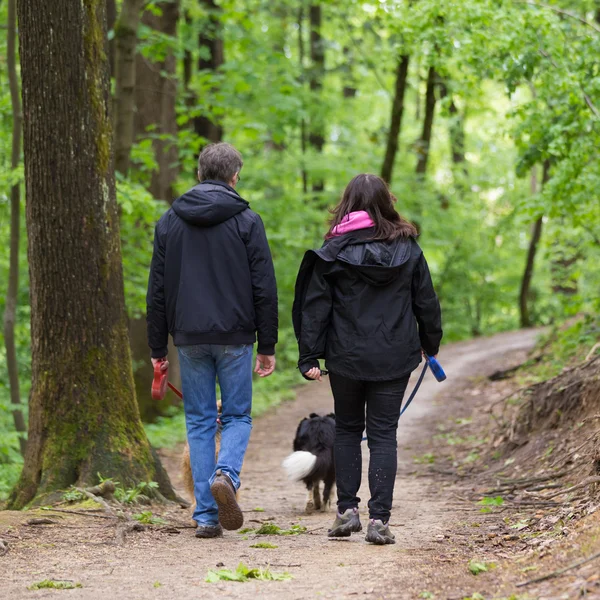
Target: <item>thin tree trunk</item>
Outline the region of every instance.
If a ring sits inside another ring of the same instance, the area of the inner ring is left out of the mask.
[[[438,84],[438,76],[434,67],[432,65],[429,69],[426,87],[425,110],[422,133],[417,145],[418,155],[418,162],[416,168],[416,173],[419,177],[423,177],[426,173],[430,152],[430,147],[433,125],[436,103],[437,101],[435,91]]]
[[[209,70],[215,75],[224,63],[224,54],[223,31],[221,20],[221,8],[216,4],[215,0],[199,0],[209,14],[207,27],[203,29],[199,36],[199,47],[207,49],[210,54],[208,59],[200,56],[198,62],[198,68],[200,71]],[[223,128],[221,124],[205,116],[199,116],[194,118],[194,129],[196,134],[210,142],[218,142],[222,140],[223,136]],[[213,86],[213,93],[217,91],[217,86]]]
[[[172,203],[175,195],[174,185],[178,174],[178,166],[176,98],[177,87],[176,74],[176,59],[173,51],[168,51],[163,61],[155,62],[137,53],[135,98],[136,108],[134,123],[136,139],[152,136],[154,154],[158,169],[152,173],[149,190],[155,199]],[[150,359],[147,342],[147,330],[145,318],[131,320],[129,324],[130,347],[134,364],[134,381],[137,399],[141,417],[143,422],[154,422],[158,416],[163,415],[171,403],[171,398],[167,397],[161,402],[153,401],[150,392],[153,375],[153,369]],[[146,10],[142,17],[142,24],[165,36],[175,37],[177,33],[177,25],[179,17],[179,0],[172,2],[163,2],[157,5],[160,9],[160,15]],[[171,359],[170,378],[176,384],[174,373],[179,370],[175,353],[170,353]]]
[[[300,77],[300,83],[304,89],[305,81],[305,70],[304,61],[305,57],[304,40],[304,9],[301,7],[298,14],[298,39],[299,55]],[[303,191],[306,195],[308,191],[308,174],[306,168],[307,132],[306,121],[303,115],[300,124],[301,147],[302,159],[302,173]]]
[[[129,170],[131,149],[134,141],[134,95],[136,76],[136,57],[137,35],[142,9],[147,0],[124,0],[118,20],[115,26],[115,44],[116,48],[115,71],[115,169],[125,176]]]
[[[313,95],[312,105],[318,106],[320,94],[323,86],[323,80],[325,69],[325,55],[323,39],[321,34],[322,22],[322,9],[320,4],[311,4],[309,10],[310,32],[310,55],[311,59],[310,84],[310,89]],[[319,116],[313,114],[311,121],[308,142],[318,153],[322,153],[325,141],[324,133],[325,125],[324,120]],[[324,179],[318,178],[312,182],[312,190],[316,193],[324,190]]]
[[[343,96],[344,98],[349,99],[355,98],[357,93],[357,81],[354,70],[354,56],[352,50],[348,45],[343,48],[344,64],[343,71],[344,75]]]
[[[49,502],[70,485],[86,486],[97,483],[98,473],[116,479],[128,487],[143,481],[158,481],[164,495],[175,497],[167,477],[150,447],[141,423],[134,393],[124,297],[112,147],[112,131],[109,106],[110,88],[106,38],[106,2],[74,2],[70,0],[30,0],[18,3],[24,116],[24,146],[31,309],[32,369],[28,443],[22,475],[9,500],[10,508],[21,508],[33,499]]]
[[[521,327],[528,327],[532,326],[532,321],[529,310],[529,302],[530,289],[533,276],[536,255],[541,237],[543,225],[543,215],[540,215],[533,225],[531,238],[527,256],[525,268],[521,284],[519,304],[520,306],[520,319]],[[531,177],[531,191],[532,195],[537,193],[537,179],[534,167]],[[549,175],[549,164],[547,160],[543,167],[542,190],[544,184],[548,181]]]
[[[396,80],[395,91],[392,106],[391,117],[385,156],[381,171],[382,178],[389,184],[391,183],[396,155],[398,150],[398,146],[404,108],[404,99],[407,86],[409,59],[409,55],[403,55],[399,58],[396,73]]]
[[[172,203],[175,195],[174,185],[178,174],[178,166],[176,98],[177,89],[176,72],[176,60],[173,51],[167,51],[163,61],[154,62],[138,53],[136,60],[136,73],[134,130],[136,139],[151,136],[158,170],[153,172],[149,190],[155,198]],[[149,11],[144,12],[142,19],[143,24],[164,36],[176,37],[179,16],[179,1],[174,2],[163,2],[156,5],[161,11],[159,15]]]
[[[109,32],[114,29],[117,18],[117,13],[116,0],[106,0],[107,14],[107,28]],[[111,77],[115,77],[116,48],[114,36],[108,43],[109,53],[109,58]]]
[[[11,187],[10,198],[11,215],[10,228],[10,249],[8,285],[4,315],[4,333],[11,402],[15,407],[12,412],[16,431],[23,435],[27,430],[22,410],[19,408],[21,403],[19,379],[19,372],[15,340],[15,330],[19,281],[20,202],[20,186],[17,182]],[[7,46],[7,65],[13,118],[12,137],[11,168],[16,169],[19,165],[21,150],[22,113],[19,90],[19,85],[16,61],[16,35],[17,29],[16,0],[8,0]],[[26,449],[26,437],[20,434],[19,439],[21,453],[24,454]]]

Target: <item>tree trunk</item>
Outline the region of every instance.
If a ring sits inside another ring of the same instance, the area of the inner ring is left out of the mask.
[[[438,76],[434,67],[432,65],[429,69],[426,87],[425,110],[422,133],[417,145],[418,157],[418,162],[416,168],[416,175],[422,178],[426,173],[430,150],[430,146],[436,103],[437,101],[435,91],[438,81]]]
[[[15,407],[12,412],[16,431],[21,434],[25,434],[27,430],[23,413],[20,407],[21,402],[18,365],[15,341],[15,330],[19,281],[20,202],[20,184],[16,183],[11,187],[10,198],[10,210],[11,214],[10,229],[10,249],[8,285],[4,315],[4,333],[7,367],[9,380],[11,403]],[[16,169],[19,165],[21,151],[20,147],[21,141],[22,113],[19,90],[19,84],[16,66],[16,34],[17,30],[16,7],[16,0],[8,0],[7,46],[7,65],[13,118],[12,137],[11,168]],[[24,454],[26,449],[26,437],[20,434],[19,439],[21,453]]]
[[[300,83],[304,92],[305,80],[305,68],[304,61],[305,57],[304,34],[304,10],[302,6],[298,13],[298,43],[299,55],[300,77]],[[308,174],[306,168],[307,133],[306,121],[303,115],[301,119],[300,126],[301,151],[302,155],[302,173],[303,193],[306,195],[308,191]]]
[[[134,140],[134,94],[136,78],[136,57],[137,35],[141,13],[146,0],[124,0],[119,18],[115,26],[115,44],[116,48],[115,71],[115,169],[121,174],[126,175],[129,169],[131,148]]]
[[[529,299],[531,283],[533,276],[536,255],[543,228],[543,215],[540,215],[533,225],[531,238],[524,272],[521,284],[519,304],[520,304],[520,321],[521,327],[530,327],[533,325],[529,310]],[[537,179],[534,167],[531,177],[531,191],[532,195],[537,193]],[[549,175],[549,164],[547,160],[543,167],[542,190],[544,184],[548,181]]]
[[[209,15],[206,27],[202,31],[199,36],[199,47],[210,54],[209,59],[201,55],[198,61],[198,69],[202,71],[209,70],[215,75],[224,63],[224,53],[223,30],[221,20],[221,9],[214,0],[199,0]],[[221,124],[205,116],[194,117],[194,130],[197,135],[212,143],[221,141],[223,137],[223,128]],[[213,93],[217,91],[217,86],[213,86]]]
[[[176,75],[176,60],[172,51],[168,51],[163,61],[153,62],[138,53],[136,60],[135,112],[134,129],[136,138],[149,136],[153,137],[153,147],[158,170],[153,172],[149,190],[155,198],[172,203],[175,195],[174,186],[178,173],[178,166],[176,99],[177,86]],[[179,1],[175,2],[163,2],[157,5],[162,10],[159,16],[147,10],[142,17],[143,24],[165,36],[175,37],[177,32],[177,24],[179,16]]]
[[[107,20],[107,28],[109,32],[112,31],[114,36],[114,29],[117,18],[117,13],[116,0],[106,0]],[[116,46],[114,37],[108,41],[110,70],[111,77],[115,77],[116,50]]]
[[[325,69],[325,56],[323,39],[321,35],[322,17],[321,4],[311,4],[309,10],[310,32],[310,55],[311,59],[310,82],[310,89],[313,94],[312,104],[317,107],[317,113],[312,115],[308,140],[310,146],[315,149],[318,153],[322,153],[325,141],[324,133],[325,125],[324,120],[320,115],[321,110],[319,97],[323,86],[323,80]],[[322,178],[316,178],[312,184],[312,188],[313,192],[319,192],[324,190],[324,182]]]
[[[404,101],[407,84],[409,61],[409,55],[404,55],[399,58],[397,66],[395,92],[392,105],[390,124],[385,156],[381,172],[382,177],[389,185],[392,179],[394,164],[398,148],[399,137],[401,129],[402,118],[404,109]]]
[[[160,482],[163,495],[174,497],[173,491],[145,436],[135,398],[126,322],[114,173],[112,167],[112,131],[109,107],[110,89],[106,37],[106,3],[102,0],[75,3],[70,0],[31,0],[19,3],[21,66],[23,90],[25,170],[30,281],[32,352],[32,387],[30,401],[28,445],[22,475],[9,500],[9,507],[21,508],[33,499],[52,502],[55,491],[74,485],[85,486],[97,483],[98,473],[118,480],[125,486],[152,480]]]
[[[149,190],[154,198],[172,203],[175,195],[174,185],[178,174],[178,165],[176,99],[177,86],[176,75],[176,58],[170,50],[162,61],[154,62],[138,53],[136,60],[135,115],[134,124],[136,140],[151,135],[158,171],[153,172]],[[159,415],[164,415],[167,408],[171,403],[171,396],[160,402],[152,400],[150,392],[153,374],[147,341],[147,331],[145,318],[133,319],[129,324],[130,347],[134,364],[134,384],[141,417],[143,422],[154,422]],[[163,36],[176,36],[179,16],[179,2],[160,2],[161,14],[157,15],[149,11],[144,12],[141,20],[144,25],[158,32]],[[174,373],[178,369],[176,353],[170,353],[170,379],[176,384]]]
[[[344,76],[343,97],[347,99],[355,98],[357,93],[357,81],[353,66],[355,62],[353,52],[349,46],[345,46],[343,49],[344,63],[343,70]]]

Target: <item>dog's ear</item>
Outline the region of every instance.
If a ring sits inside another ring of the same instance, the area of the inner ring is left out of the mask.
[[[309,416],[310,419],[314,418],[318,418],[320,415],[316,413],[311,413]]]
[[[331,413],[327,415],[327,417],[332,419],[335,420],[336,416],[335,418],[335,413]]]

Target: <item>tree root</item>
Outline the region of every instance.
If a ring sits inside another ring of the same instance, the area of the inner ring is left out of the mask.
[[[135,531],[143,531],[147,528],[142,524],[137,522],[129,521],[121,522],[117,527],[115,535],[115,544],[120,545],[125,545],[125,540],[126,534]]]
[[[585,559],[576,562],[564,568],[554,571],[547,575],[539,577],[517,584],[516,585],[517,588],[524,587],[531,584],[540,582],[557,577],[563,574],[568,571],[588,563],[597,558],[600,557],[600,552],[598,552]]]

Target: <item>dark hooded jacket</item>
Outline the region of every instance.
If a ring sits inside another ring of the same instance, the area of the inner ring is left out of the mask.
[[[172,334],[175,346],[203,344],[240,345],[254,343],[258,333],[258,353],[273,356],[277,339],[278,321],[276,284],[272,260],[262,220],[237,193],[233,188],[220,181],[204,181],[181,196],[161,218],[155,229],[154,248],[147,297],[147,329],[152,358],[161,358],[167,354],[168,333]]]
[[[378,381],[397,379],[411,372],[421,361],[421,347],[429,355],[437,355],[442,335],[440,306],[433,287],[427,263],[419,246],[413,238],[400,238],[391,242],[371,241],[374,229],[366,229],[346,234],[326,242],[320,250],[306,252],[298,275],[293,312],[294,327],[299,346],[299,368],[303,376],[309,369],[319,366],[319,359],[325,359],[325,367],[333,373],[357,380]]]

